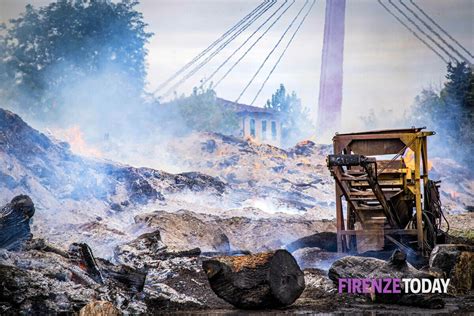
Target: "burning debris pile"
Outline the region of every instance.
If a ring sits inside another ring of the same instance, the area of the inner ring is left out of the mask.
[[[174,174],[149,168],[137,168],[97,158],[85,158],[72,153],[67,143],[51,139],[30,127],[15,114],[0,109],[0,196],[2,205],[0,217],[0,276],[3,281],[0,298],[0,313],[72,313],[84,308],[99,308],[134,314],[159,312],[164,310],[231,309],[235,306],[277,308],[293,303],[288,310],[357,311],[362,307],[377,310],[377,305],[366,306],[370,296],[339,294],[337,285],[328,270],[347,276],[347,264],[368,268],[360,271],[360,276],[369,277],[373,267],[388,264],[381,260],[374,266],[371,258],[349,257],[336,253],[334,210],[334,183],[324,161],[332,147],[307,141],[287,150],[213,133],[192,134],[174,141],[168,149],[180,158],[179,166],[184,172]],[[467,271],[472,271],[472,249],[467,246],[446,249],[438,248],[430,261],[429,273],[452,277],[456,294],[470,295],[472,287]],[[473,229],[472,213],[454,214],[469,205],[472,195],[467,193],[473,181],[452,175],[446,178],[449,190],[456,190],[460,195],[442,193],[455,218],[464,218],[461,225],[451,221],[456,228]],[[265,283],[265,292],[242,291],[239,270],[235,265],[235,255],[246,264],[237,265],[263,283],[252,285],[255,290]],[[291,291],[275,285],[279,271],[273,260],[287,262],[289,274],[280,274],[294,281]],[[459,296],[452,299],[443,297],[445,308],[467,310],[472,307]],[[385,310],[401,313],[407,307],[392,305]],[[272,304],[266,306],[262,294],[273,299]],[[263,273],[267,268],[277,274],[275,278]],[[252,258],[268,258],[257,265]],[[433,160],[433,171],[443,165]]]
[[[174,303],[180,306],[200,306],[199,302],[175,291],[167,285],[156,282],[150,282],[153,278],[153,271],[149,265],[147,272],[128,265],[114,264],[107,260],[95,257],[90,247],[86,244],[72,243],[67,251],[55,247],[41,239],[23,239],[10,234],[11,230],[2,230],[0,234],[4,240],[7,235],[17,241],[17,251],[2,250],[0,262],[0,274],[2,278],[1,300],[0,309],[4,313],[46,314],[77,311],[91,301],[98,300],[113,302],[116,307],[125,312],[135,314],[153,310],[155,305],[162,309],[163,303],[170,304]],[[159,264],[165,264],[165,258],[173,259],[179,256],[163,251],[158,252],[163,256]],[[0,218],[2,220],[9,214],[4,212]],[[11,204],[15,204],[16,197]]]
[[[232,189],[240,193],[243,198],[243,203],[251,207],[260,208],[265,212],[271,213],[280,212],[293,214],[304,213],[306,217],[318,219],[325,218],[333,218],[333,181],[326,167],[325,157],[333,149],[328,145],[318,145],[310,141],[304,141],[289,149],[285,150],[265,144],[258,144],[251,141],[213,133],[201,133],[182,138],[171,144],[169,150],[176,153],[180,160],[180,166],[185,169],[196,170],[220,178],[227,182]]]
[[[198,171],[217,177],[228,183],[234,189],[245,192],[251,191],[253,196],[257,196],[261,199],[248,201],[250,205],[261,205],[260,200],[271,201],[274,208],[287,209],[306,211],[306,216],[315,215],[316,218],[332,218],[334,214],[334,181],[327,169],[326,162],[326,156],[332,152],[332,146],[317,144],[311,141],[302,141],[295,146],[286,150],[268,145],[214,133],[199,133],[180,138],[170,144],[168,150],[177,154],[180,159],[177,163],[181,168]],[[474,174],[469,168],[450,159],[436,157],[430,159],[429,164],[432,177],[436,180],[441,180],[441,199],[448,213],[457,214],[466,212],[474,207],[474,198],[472,194],[474,183]]]
[[[366,306],[365,299],[374,300],[373,293],[367,297],[336,293],[339,278],[356,277],[365,278],[373,276],[396,277],[404,276],[433,278],[436,272],[434,264],[427,272],[419,271],[407,264],[405,254],[396,251],[388,262],[379,259],[347,256],[335,261],[327,272],[313,268],[302,271],[291,254],[284,250],[245,256],[218,256],[202,253],[199,248],[185,251],[170,251],[161,239],[159,231],[144,234],[129,243],[116,247],[114,251],[115,262],[96,257],[92,249],[85,243],[73,243],[66,249],[59,248],[41,239],[16,235],[11,229],[2,229],[0,233],[0,239],[14,241],[15,247],[2,248],[0,252],[0,276],[3,282],[0,286],[0,310],[4,313],[44,314],[82,312],[92,309],[106,309],[116,314],[125,313],[136,314],[155,313],[165,310],[231,309],[231,304],[241,308],[275,308],[293,304],[290,310],[310,308],[324,311],[339,310],[354,312],[364,304],[365,308],[376,309],[378,305]],[[457,309],[466,311],[473,307],[469,300],[450,301],[439,297],[428,298],[418,295],[402,295],[400,301],[383,295],[376,297],[375,302],[432,308],[442,308],[446,303],[452,310],[455,302]],[[2,228],[7,228],[16,222],[5,220],[14,212],[28,210],[27,214],[34,214],[34,206],[28,196],[20,196],[4,207],[0,217]],[[472,273],[473,269],[469,267],[471,259],[455,260],[472,256],[472,249],[458,247],[457,257],[450,261],[451,274],[461,270]],[[438,252],[431,262],[439,261],[440,256],[449,254],[451,250],[445,249]],[[383,308],[396,312],[404,312],[403,306],[393,305]],[[467,277],[462,286],[472,286]],[[335,306],[333,302],[340,302],[342,306]]]
[[[318,145],[310,141],[302,142],[287,150],[236,138],[210,133],[193,134],[174,140],[166,150],[179,157],[179,166],[185,173],[173,174],[148,168],[136,168],[100,159],[86,158],[72,154],[67,143],[52,140],[30,127],[16,115],[0,109],[0,158],[4,163],[0,165],[0,202],[7,203],[13,196],[26,193],[34,200],[39,211],[32,227],[33,232],[65,247],[78,238],[88,243],[102,256],[111,256],[110,248],[135,238],[142,233],[160,229],[166,243],[183,251],[185,247],[201,247],[206,251],[218,251],[212,240],[214,233],[206,235],[204,227],[214,227],[218,235],[225,235],[232,249],[258,251],[271,250],[318,231],[334,231],[334,182],[326,166],[325,158],[332,146]],[[473,181],[469,176],[463,180],[453,174],[441,185],[441,198],[454,214],[470,206],[472,196],[468,193]],[[473,229],[472,213],[457,216],[463,221],[451,221],[455,229],[463,227]],[[441,174],[441,164],[434,160],[433,172]],[[460,193],[447,194],[444,188]],[[448,170],[459,171],[452,166]]]
[[[226,184],[219,179],[197,172],[172,174],[147,168],[135,168],[108,161],[84,158],[73,154],[69,149],[68,144],[54,141],[30,127],[18,116],[8,111],[0,110],[0,161],[0,195],[4,204],[13,196],[26,193],[34,200],[39,210],[33,231],[40,235],[44,233],[50,240],[67,243],[76,236],[86,232],[94,236],[104,244],[104,239],[123,241],[128,239],[133,228],[124,227],[123,223],[130,223],[130,215],[125,211],[133,210],[153,202],[160,203],[164,200],[164,195],[182,192],[205,192],[211,195],[222,195],[226,190]],[[105,223],[104,218],[109,218],[115,214],[119,215]],[[70,232],[70,236],[65,235],[65,231]]]
[[[215,308],[229,308],[228,304],[218,298],[213,294],[201,265],[208,266],[209,261],[202,263],[200,248],[177,252],[169,251],[166,245],[162,242],[159,231],[145,234],[127,244],[116,247],[114,252],[115,263],[96,257],[90,247],[83,243],[72,243],[66,251],[56,247],[40,239],[33,239],[31,235],[27,236],[17,234],[10,228],[19,226],[11,218],[12,212],[21,214],[26,209],[28,216],[35,212],[29,196],[18,196],[3,208],[0,218],[2,224],[0,234],[1,240],[12,240],[7,246],[3,245],[0,260],[0,276],[2,277],[0,309],[4,312],[13,313],[56,313],[77,311],[88,303],[96,300],[113,302],[116,307],[122,311],[134,314],[147,312],[151,313],[166,309],[198,309],[211,306]],[[279,278],[280,265],[286,262],[298,273],[299,281],[295,292],[288,297],[287,288],[278,288],[273,284],[274,291],[279,291],[276,295],[281,301],[274,307],[292,303],[301,293],[304,287],[303,273],[299,269],[297,263],[288,252],[281,250],[271,255],[273,263],[270,267],[274,274],[273,279]],[[261,270],[262,276],[266,276],[266,270]]]
[[[474,197],[472,193],[474,190],[474,175],[472,170],[468,167],[460,164],[450,159],[433,158],[433,168],[431,172],[435,177],[441,181],[441,199],[448,212],[452,214],[459,214],[473,211],[474,201]]]
[[[217,235],[229,240],[231,249],[256,251],[276,249],[298,238],[320,231],[334,230],[331,196],[334,184],[324,165],[324,156],[330,147],[307,142],[286,151],[267,145],[261,145],[217,134],[196,134],[174,141],[176,156],[180,157],[188,172],[173,174],[148,168],[136,168],[101,159],[85,158],[72,153],[67,143],[53,140],[30,127],[16,115],[8,111],[0,110],[0,157],[4,163],[0,167],[0,202],[7,203],[12,196],[27,193],[34,200],[38,210],[32,229],[35,234],[65,247],[78,239],[91,245],[99,255],[108,257],[112,255],[109,249],[135,238],[142,233],[160,229],[167,244],[180,250],[189,247],[201,247],[206,251],[221,251],[219,243],[214,242],[214,233],[205,235],[210,226],[215,228]],[[200,137],[197,142],[188,137]],[[257,244],[253,241],[258,238],[262,241]]]

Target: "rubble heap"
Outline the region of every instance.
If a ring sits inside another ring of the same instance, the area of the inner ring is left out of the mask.
[[[383,307],[376,304],[369,305],[366,297],[337,294],[337,289],[328,275],[328,269],[338,260],[349,260],[334,252],[334,185],[324,161],[332,147],[307,141],[287,150],[213,133],[192,134],[172,142],[171,147],[184,172],[174,174],[149,168],[137,168],[106,160],[81,157],[72,153],[67,143],[51,139],[27,125],[20,117],[0,108],[0,206],[0,212],[0,279],[7,280],[0,285],[0,313],[51,314],[103,309],[114,313],[127,312],[131,314],[153,313],[165,310],[228,309],[234,308],[214,293],[202,265],[203,261],[230,255],[243,255],[287,249],[296,260],[304,275],[305,290],[288,310],[306,310],[354,312],[362,308],[376,310]],[[472,292],[471,271],[472,249],[465,245],[452,248],[439,247],[432,255],[430,273],[453,278],[453,297],[444,297],[444,311],[469,311]],[[453,228],[468,232],[474,229],[473,213],[465,213],[470,206],[472,177],[459,178],[451,176],[442,184],[441,195],[456,220],[451,222]],[[385,311],[404,313],[406,307],[396,305],[384,306]],[[433,168],[441,173],[442,164],[433,161]]]

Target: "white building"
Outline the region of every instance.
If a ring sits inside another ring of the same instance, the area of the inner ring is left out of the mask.
[[[225,99],[217,98],[217,102],[223,106],[230,107],[238,114],[240,122],[240,129],[236,134],[241,137],[246,138],[250,138],[258,142],[270,144],[276,146],[281,146],[281,121],[278,112],[273,110],[264,108],[247,105],[233,102]]]

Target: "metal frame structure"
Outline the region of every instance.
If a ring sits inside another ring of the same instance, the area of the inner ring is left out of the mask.
[[[358,237],[378,235],[382,242],[386,238],[401,247],[406,246],[397,241],[397,237],[411,235],[416,236],[417,248],[423,253],[425,241],[423,226],[423,207],[422,196],[426,196],[426,191],[428,180],[428,150],[427,137],[436,134],[421,128],[385,130],[345,134],[337,134],[333,139],[334,153],[333,157],[349,160],[359,157],[358,163],[344,161],[340,164],[327,162],[330,170],[336,181],[336,209],[337,243],[339,252],[354,251],[354,246]],[[404,160],[403,155],[409,147],[414,153],[414,166],[408,166]],[[407,220],[413,220],[413,205],[415,210],[416,229],[410,229]],[[378,160],[368,156],[395,155],[391,160]],[[371,230],[370,225],[379,222],[379,229]],[[346,202],[346,218],[344,218],[343,203],[343,197]],[[375,172],[369,164],[375,164]]]

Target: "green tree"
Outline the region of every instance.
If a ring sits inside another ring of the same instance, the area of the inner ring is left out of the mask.
[[[186,129],[198,131],[209,131],[218,132],[226,134],[232,134],[239,128],[237,116],[233,110],[225,107],[218,103],[215,91],[210,88],[196,88],[195,86],[191,95],[187,97],[181,96],[170,103],[162,106],[164,110],[169,107],[177,109],[179,116],[185,124]]]
[[[265,107],[279,112],[282,124],[282,134],[284,145],[293,145],[295,142],[305,138],[313,136],[315,128],[309,117],[309,110],[303,106],[295,91],[293,91],[289,95],[284,85],[280,83],[280,86],[274,94],[272,94],[271,100],[267,100]]]
[[[3,96],[8,100],[36,115],[40,115],[45,112],[53,111],[62,104],[60,91],[71,84],[106,72],[111,80],[96,88],[97,90],[111,87],[124,96],[139,96],[144,89],[146,71],[145,66],[145,59],[147,52],[145,45],[152,34],[146,32],[142,14],[135,10],[138,1],[133,0],[129,1],[125,0],[116,2],[100,0],[60,0],[38,9],[28,4],[20,17],[12,20],[1,37],[0,68],[5,71],[6,77],[0,84]]]
[[[474,92],[473,79],[473,73],[471,68],[465,63],[461,63],[454,65],[448,63],[447,70],[446,81],[442,90],[440,96],[444,101],[447,104],[465,109],[470,109],[474,108],[474,101],[472,98]]]
[[[471,68],[465,62],[453,65],[448,63],[446,79],[447,80],[440,91],[436,91],[432,88],[423,90],[420,95],[416,97],[414,106],[411,112],[415,124],[421,126],[425,125],[429,128],[434,130],[438,133],[433,139],[433,146],[429,146],[438,153],[436,154],[454,158],[460,161],[472,162],[473,150],[472,142],[474,135],[473,125],[474,101],[474,75]]]

